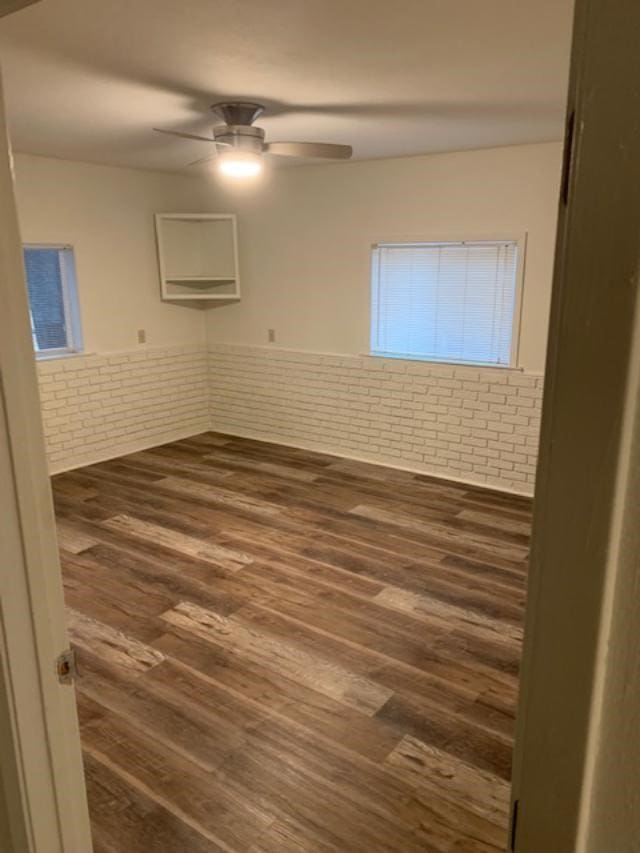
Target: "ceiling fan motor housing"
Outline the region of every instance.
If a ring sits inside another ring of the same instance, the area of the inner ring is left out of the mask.
[[[216,142],[221,142],[231,145],[238,150],[260,153],[262,152],[265,135],[265,131],[261,128],[244,125],[221,125],[213,128],[213,135]]]
[[[226,101],[213,104],[210,106],[211,111],[218,114],[226,125],[252,125],[263,112],[265,108],[261,103],[238,101],[236,102]]]
[[[261,128],[253,126],[253,122],[264,112],[264,105],[255,102],[233,101],[227,101],[213,104],[210,109],[223,121],[212,128],[212,138],[184,132],[154,128],[157,132],[170,134],[178,137],[218,144],[223,150],[216,153],[229,163],[229,158],[224,156],[231,149],[250,156],[236,159],[251,159],[265,153],[288,157],[331,159],[349,159],[352,154],[352,146],[327,143],[297,142],[278,142],[265,144],[265,131]]]

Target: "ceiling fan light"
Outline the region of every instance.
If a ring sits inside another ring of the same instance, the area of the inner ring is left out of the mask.
[[[263,160],[261,155],[254,152],[234,150],[223,153],[219,155],[217,164],[219,172],[226,177],[238,179],[242,179],[255,177],[261,173],[263,169]]]

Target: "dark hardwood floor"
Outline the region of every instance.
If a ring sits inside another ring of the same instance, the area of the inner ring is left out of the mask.
[[[480,853],[505,850],[509,780],[524,604],[530,509],[527,499],[295,449],[210,433],[56,476],[53,480],[71,638],[79,654],[78,696],[95,853],[158,853],[332,851],[466,851]]]

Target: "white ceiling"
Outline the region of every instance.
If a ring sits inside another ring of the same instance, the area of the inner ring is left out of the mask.
[[[573,0],[250,0],[45,0],[0,21],[0,47],[11,133],[16,150],[84,161],[174,170],[209,152],[206,144],[153,134],[152,126],[206,133],[212,123],[207,105],[229,96],[261,101],[269,108],[258,124],[266,129],[268,140],[325,141],[353,144],[355,158],[372,158],[552,140],[561,138],[569,57]]]

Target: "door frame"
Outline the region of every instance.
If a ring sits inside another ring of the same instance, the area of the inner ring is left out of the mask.
[[[640,495],[640,466],[630,467],[632,449],[640,445],[638,403],[640,316],[637,310],[640,220],[639,81],[634,78],[640,13],[636,0],[577,0],[568,114],[575,115],[559,221],[537,487],[520,706],[514,768],[513,797],[519,804],[512,840],[518,853],[588,851],[591,795],[596,788],[605,682],[609,671],[608,641],[614,624],[613,593],[622,570],[637,571],[634,560],[624,564],[626,523]],[[0,760],[0,834],[5,823],[19,853],[85,853],[91,846],[73,687],[58,683],[53,660],[66,646],[61,583],[23,276],[9,152],[0,98],[0,368],[2,375],[0,420],[0,507],[8,534],[2,541],[3,578],[12,573],[13,587],[0,586]],[[28,2],[10,0],[0,4],[0,15]]]
[[[74,687],[60,682],[56,670],[56,657],[68,648],[61,577],[50,484],[46,459],[35,362],[33,355],[20,237],[15,203],[12,164],[0,81],[0,509],[2,524],[0,591],[0,792],[0,839],[8,840],[17,853],[89,853],[92,849]]]
[[[637,415],[640,398],[640,319],[638,299],[640,260],[640,67],[637,56],[640,10],[637,0],[576,0],[564,168],[561,193],[534,516],[522,676],[514,761],[511,848],[521,853],[584,853],[595,843],[593,811],[600,753],[610,752],[616,736],[602,724],[607,679],[617,675],[623,657],[611,655],[610,637],[619,612],[612,607],[614,590],[621,577],[638,582],[637,549],[630,547],[640,498],[640,424]],[[632,850],[630,820],[609,821],[610,836],[594,850]],[[615,775],[609,780],[610,800],[627,800]],[[617,699],[631,714],[632,700],[628,694]]]

